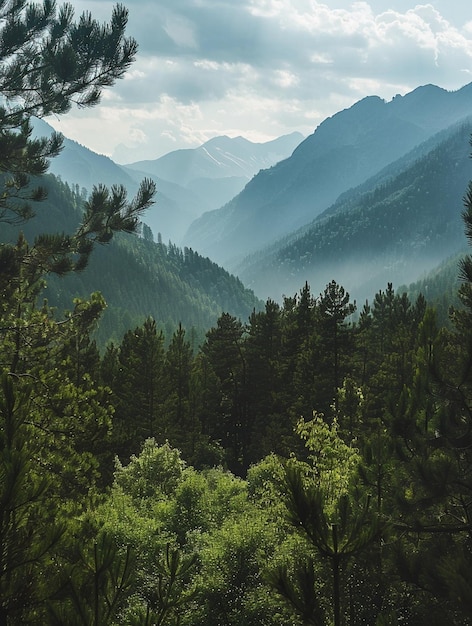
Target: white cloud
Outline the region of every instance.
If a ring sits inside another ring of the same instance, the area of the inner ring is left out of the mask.
[[[457,89],[470,80],[472,65],[472,22],[466,4],[440,0],[421,4],[411,0],[353,2],[348,0],[178,0],[133,0],[128,3],[130,14],[129,30],[138,40],[140,47],[137,60],[124,80],[105,92],[101,106],[90,111],[72,112],[59,124],[64,133],[99,151],[110,154],[118,144],[141,146],[144,158],[153,158],[175,148],[196,145],[217,134],[237,134],[268,139],[293,130],[309,133],[326,117],[368,95],[378,95],[387,99],[398,93],[405,93],[421,84],[434,83],[448,89]],[[101,19],[110,14],[112,2],[76,0],[76,10],[89,9]]]

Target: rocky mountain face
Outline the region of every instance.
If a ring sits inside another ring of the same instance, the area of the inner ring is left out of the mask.
[[[375,96],[365,98],[349,108],[325,120],[315,131],[296,148],[290,157],[261,172],[250,181],[241,193],[220,209],[205,213],[191,225],[184,238],[184,243],[232,269],[246,256],[307,224],[332,205],[341,194],[360,184],[434,135],[468,116],[472,110],[472,83],[455,92],[448,92],[432,85],[423,86],[404,96],[397,96],[388,103]]]

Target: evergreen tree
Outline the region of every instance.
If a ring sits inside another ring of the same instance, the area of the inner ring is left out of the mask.
[[[2,478],[0,514],[1,562],[0,571],[1,623],[47,623],[44,604],[55,590],[56,576],[68,561],[63,545],[74,542],[71,527],[81,539],[76,522],[93,493],[98,465],[96,454],[110,427],[111,408],[102,390],[91,380],[98,367],[98,355],[89,333],[104,304],[99,296],[79,302],[65,320],[57,320],[47,303],[38,308],[37,301],[48,273],[60,275],[84,269],[95,243],[107,243],[117,231],[135,232],[142,212],[151,205],[155,184],[144,180],[135,198],[128,201],[124,187],[97,187],[81,208],[81,218],[73,234],[39,234],[30,244],[21,234],[15,244],[0,244],[0,366],[3,384],[0,405],[0,462]],[[75,104],[86,107],[98,103],[101,90],[123,76],[136,55],[136,41],[125,36],[127,10],[117,4],[108,24],[101,25],[85,12],[75,23],[71,4],[59,8],[50,0],[39,3],[14,0],[0,3],[0,221],[4,224],[23,222],[34,217],[34,202],[45,199],[45,188],[37,177],[46,172],[49,160],[61,150],[61,137],[54,133],[50,139],[32,139],[31,116],[64,115]]]
[[[243,339],[244,329],[242,323],[234,317],[227,313],[223,313],[217,321],[217,326],[208,331],[205,342],[202,347],[202,351],[218,381],[219,389],[219,404],[216,415],[207,415],[205,420],[202,420],[203,429],[211,438],[219,442],[227,452],[229,467],[237,473],[241,473],[247,466],[246,454],[251,426],[248,421],[247,402],[247,367]]]
[[[268,573],[268,579],[278,593],[285,597],[306,623],[321,626],[332,622],[338,626],[345,621],[343,616],[350,614],[349,623],[357,623],[349,598],[349,591],[353,574],[349,569],[350,564],[360,564],[360,555],[369,550],[376,540],[381,527],[379,518],[371,509],[370,498],[353,492],[353,481],[360,458],[355,449],[343,442],[338,433],[336,422],[329,427],[320,415],[316,415],[310,422],[299,421],[297,432],[305,442],[308,453],[307,461],[303,462],[293,457],[284,463],[284,476],[281,488],[288,521],[306,542],[304,558],[291,563],[282,564]],[[330,581],[324,588],[323,583],[328,575]],[[357,586],[361,579],[357,573]]]
[[[247,362],[248,412],[251,416],[252,430],[249,444],[248,461],[253,462],[272,452],[282,453],[287,451],[284,446],[288,436],[292,435],[292,429],[290,421],[287,417],[285,408],[281,404],[279,396],[283,382],[281,374],[282,342],[281,311],[277,303],[269,299],[266,303],[264,311],[253,312],[249,319],[245,344],[245,351]]]
[[[174,333],[166,353],[163,371],[163,382],[165,398],[163,405],[163,418],[165,422],[165,434],[167,439],[182,452],[184,457],[187,461],[192,462],[196,451],[197,441],[200,437],[201,426],[197,417],[191,406],[191,377],[193,365],[193,356],[190,344],[185,338],[185,331],[180,324],[178,328]]]
[[[158,330],[155,320],[148,318],[143,325],[125,333],[119,351],[119,372],[112,390],[116,399],[116,409],[114,421],[114,442],[121,459],[127,458],[139,449],[146,438],[155,437],[161,441],[165,440],[165,425],[162,418],[162,406],[164,395],[163,367],[164,361],[163,332]]]
[[[331,379],[328,389],[330,403],[334,403],[334,409],[336,413],[338,408],[337,390],[341,387],[343,379],[348,370],[347,359],[352,355],[352,340],[346,320],[356,311],[356,303],[351,303],[349,294],[333,280],[326,287],[324,291],[320,296],[319,309],[320,309],[321,351],[327,361],[326,365],[331,373]],[[316,407],[322,411],[328,407]]]
[[[94,106],[99,101],[102,88],[113,84],[115,80],[122,77],[133,61],[137,50],[136,40],[124,36],[127,20],[127,10],[119,5],[114,8],[110,24],[100,25],[86,12],[75,23],[72,5],[63,4],[58,11],[55,4],[49,0],[28,4],[23,0],[2,3],[0,10],[1,47],[0,54],[0,84],[4,101],[0,109],[0,148],[1,160],[0,171],[8,173],[3,182],[6,193],[2,195],[1,215],[4,220],[26,219],[32,216],[32,208],[22,200],[22,192],[27,191],[28,175],[41,175],[47,168],[48,158],[56,155],[61,147],[61,138],[55,133],[50,140],[31,140],[30,117],[65,114],[74,103],[82,107]],[[27,194],[36,201],[43,196],[41,188]]]
[[[1,377],[0,403],[0,622],[6,625],[10,624],[27,623],[51,592],[53,574],[48,566],[49,555],[55,550],[65,530],[63,523],[50,507],[51,482],[37,462],[42,443],[29,423],[31,404],[30,390],[25,388],[19,389],[13,378],[3,373]]]

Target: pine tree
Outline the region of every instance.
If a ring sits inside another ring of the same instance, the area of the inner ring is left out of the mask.
[[[337,391],[341,386],[344,376],[347,370],[347,359],[352,355],[352,341],[347,320],[356,310],[356,303],[351,303],[349,293],[333,280],[326,287],[320,298],[319,307],[320,311],[321,349],[324,358],[328,360],[326,364],[331,375],[331,379],[328,383],[329,402],[334,403],[334,409],[336,413],[338,408]],[[325,407],[315,407],[322,411]]]
[[[31,389],[18,389],[13,377],[3,374],[1,378],[0,399],[0,623],[5,624],[27,623],[29,617],[51,591],[43,577],[50,572],[48,568],[48,557],[55,549],[63,534],[65,529],[60,519],[55,519],[54,513],[48,505],[51,489],[51,480],[36,462],[43,443],[35,436],[34,429],[29,422],[31,406]]]
[[[343,623],[343,615],[348,614],[348,570],[352,561],[359,562],[360,555],[365,552],[377,541],[381,528],[380,520],[370,505],[370,498],[353,493],[352,483],[359,460],[357,452],[342,441],[337,432],[336,422],[331,427],[318,415],[311,422],[299,422],[298,432],[305,441],[309,452],[308,462],[301,462],[293,457],[285,463],[282,496],[286,511],[287,519],[294,529],[307,542],[306,559],[278,567],[269,573],[269,581],[275,589],[289,601],[307,624],[319,626],[331,623],[337,626]],[[328,576],[330,580],[323,594],[322,582]],[[330,608],[326,603],[326,597],[330,600]],[[332,622],[325,615],[332,615]]]
[[[271,300],[267,300],[264,311],[258,312],[254,311],[250,317],[247,329],[247,337],[245,341],[245,351],[247,362],[248,410],[252,417],[252,431],[249,445],[248,458],[249,462],[255,462],[271,452],[283,453],[287,436],[292,434],[292,428],[284,407],[281,406],[279,395],[282,385],[281,367],[282,345],[281,311],[279,305]]]
[[[149,317],[143,325],[125,333],[119,351],[119,372],[112,390],[116,399],[116,411],[114,419],[114,443],[121,459],[127,458],[138,450],[147,438],[154,437],[163,442],[165,438],[165,425],[162,418],[162,404],[164,396],[164,387],[163,372],[164,360],[163,333],[157,327],[156,321]]]
[[[81,107],[90,107],[98,103],[103,88],[111,85],[124,74],[134,60],[137,48],[135,40],[124,36],[128,14],[120,4],[115,7],[109,24],[101,25],[86,12],[75,23],[72,6],[66,3],[58,10],[51,0],[28,4],[23,0],[14,0],[0,4],[0,90],[3,100],[0,110],[0,168],[2,191],[0,202],[0,222],[25,221],[35,216],[31,203],[45,198],[44,186],[30,187],[30,177],[45,174],[50,159],[60,153],[62,138],[54,133],[50,139],[32,139],[31,118],[65,114],[74,103]],[[83,220],[74,235],[48,234],[37,237],[32,247],[21,245],[0,247],[0,267],[9,280],[16,280],[21,266],[28,272],[29,282],[34,283],[46,272],[64,273],[71,270],[81,270],[85,265],[95,242],[106,243],[117,230],[132,232],[136,231],[141,213],[150,205],[155,189],[154,182],[144,180],[135,199],[128,201],[124,187],[116,186],[109,190],[102,186],[95,188],[85,206]]]
[[[162,409],[165,426],[165,435],[172,445],[178,448],[183,454],[184,458],[188,461],[192,461],[200,434],[201,426],[191,406],[191,376],[193,365],[193,356],[190,344],[185,338],[185,329],[180,325],[173,335],[165,356],[163,371],[164,400]]]
[[[209,434],[211,438],[219,442],[227,452],[230,470],[240,473],[247,469],[247,463],[246,454],[251,427],[248,422],[247,401],[247,367],[243,339],[244,329],[242,324],[239,320],[227,313],[223,313],[217,321],[217,326],[208,331],[205,342],[202,347],[202,352],[210,367],[217,379],[219,387],[219,404],[216,415],[207,415],[202,425],[205,433]]]
[[[112,409],[90,375],[97,366],[97,352],[88,334],[104,303],[98,296],[78,303],[66,320],[57,320],[47,303],[38,307],[37,301],[47,275],[83,270],[96,243],[107,243],[117,231],[135,232],[142,212],[151,204],[155,189],[154,183],[144,180],[135,198],[129,200],[123,187],[96,187],[81,208],[82,215],[76,230],[70,234],[46,233],[29,242],[21,234],[15,245],[0,244],[0,369],[4,383],[0,398],[0,465],[2,474],[0,512],[1,557],[0,573],[1,623],[47,623],[44,604],[54,590],[56,572],[65,564],[58,546],[69,523],[78,518],[93,491],[97,475],[96,447],[107,436]],[[0,1],[0,223],[21,223],[34,217],[34,203],[45,198],[45,188],[40,178],[47,170],[50,159],[59,153],[62,138],[54,133],[50,139],[32,139],[31,116],[64,115],[75,104],[84,108],[98,103],[101,90],[122,77],[134,59],[137,47],[134,39],[125,37],[128,10],[117,4],[108,24],[101,25],[86,12],[75,22],[71,5],[66,4],[58,9],[52,0],[28,3],[24,0]]]

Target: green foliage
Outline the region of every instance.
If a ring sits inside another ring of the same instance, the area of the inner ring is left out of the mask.
[[[352,485],[354,475],[361,460],[358,450],[345,443],[338,434],[338,426],[336,420],[329,424],[325,421],[323,416],[313,413],[313,419],[308,422],[301,420],[296,425],[296,433],[303,440],[308,451],[307,462],[302,464],[299,462],[295,465],[303,472],[308,482],[314,483],[323,495],[327,507],[337,501],[340,497],[348,494]]]
[[[115,485],[121,489],[135,500],[144,500],[148,498],[163,498],[174,491],[182,478],[185,463],[181,460],[179,451],[170,447],[168,443],[158,446],[153,438],[145,440],[140,456],[132,456],[129,464],[125,468],[117,458],[115,462]]]
[[[3,623],[19,622],[37,605],[43,593],[47,593],[43,578],[49,555],[60,540],[65,530],[59,519],[55,519],[49,504],[51,486],[49,478],[42,470],[38,460],[42,442],[35,436],[34,429],[29,422],[29,413],[31,409],[30,389],[19,389],[12,377],[4,373],[1,378],[0,407],[0,615]]]
[[[271,597],[267,586],[261,575],[261,570],[276,548],[275,526],[267,524],[265,518],[246,505],[246,510],[240,515],[227,517],[221,528],[202,538],[203,546],[201,553],[202,565],[201,573],[197,579],[197,606],[190,623],[208,625],[226,623],[238,625],[276,624],[280,626],[293,623],[280,604]]]
[[[137,614],[133,612],[127,619],[128,623],[137,626],[160,626],[166,624],[178,626],[181,622],[181,616],[184,609],[192,600],[195,594],[194,589],[186,583],[186,579],[191,575],[196,563],[196,556],[183,557],[180,550],[172,548],[167,544],[165,553],[157,563],[155,579],[149,581],[149,584],[140,590],[140,595],[145,596],[146,608],[141,609]]]
[[[133,578],[133,557],[129,547],[122,555],[110,535],[102,532],[93,542],[82,547],[77,547],[77,554],[73,564],[63,573],[64,583],[49,606],[49,624],[59,626],[66,623],[76,626],[104,626],[115,623],[116,616],[122,607],[126,596],[130,591]]]

